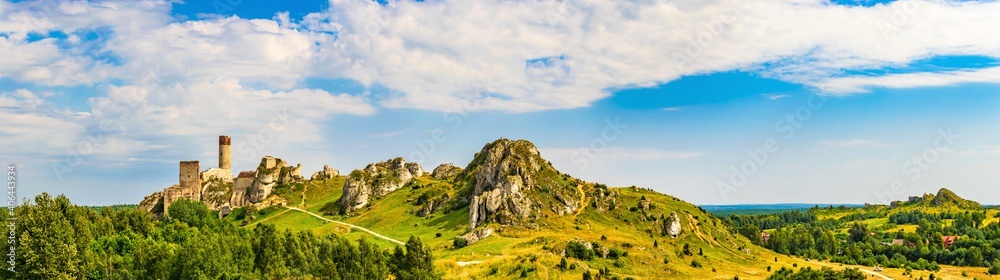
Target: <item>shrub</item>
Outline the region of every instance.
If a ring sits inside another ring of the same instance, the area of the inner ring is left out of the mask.
[[[466,247],[468,244],[468,240],[461,238],[456,237],[453,241],[453,245],[455,249]]]
[[[566,248],[566,252],[567,256],[587,261],[591,260],[594,256],[593,250],[587,248],[581,243],[574,241],[570,241]]]
[[[693,267],[697,268],[701,268],[703,265],[699,262],[696,260],[692,260],[691,265]]]
[[[610,259],[616,260],[627,255],[627,252],[617,248],[612,248],[608,250],[608,255],[606,256]]]
[[[442,233],[439,232],[434,235],[439,238],[440,237],[442,236]]]
[[[988,269],[988,273],[994,275],[1000,275],[1000,260],[994,261],[994,264]]]

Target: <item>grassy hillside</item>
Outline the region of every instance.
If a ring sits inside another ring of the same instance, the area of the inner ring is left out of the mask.
[[[289,186],[275,191],[286,197],[290,206],[301,204],[303,191],[306,198],[302,208],[329,218],[367,228],[398,240],[405,240],[413,234],[434,250],[437,267],[445,272],[447,278],[484,278],[503,279],[525,275],[531,278],[577,278],[588,270],[596,275],[601,268],[608,268],[614,276],[641,278],[681,277],[730,279],[737,275],[744,279],[762,278],[768,274],[764,260],[775,257],[769,251],[753,245],[744,237],[732,234],[721,221],[696,206],[673,197],[642,188],[607,188],[607,192],[616,194],[616,207],[601,211],[591,205],[572,215],[548,215],[534,221],[538,228],[530,229],[489,225],[498,228],[497,232],[480,242],[463,248],[453,247],[453,238],[467,232],[469,214],[467,208],[439,211],[424,218],[416,215],[420,207],[417,203],[422,195],[434,197],[443,194],[458,195],[452,183],[425,176],[415,180],[405,187],[373,201],[354,215],[346,216],[323,213],[324,206],[337,200],[341,194],[344,177]],[[345,226],[328,223],[304,213],[276,208],[263,211],[249,227],[262,223],[272,224],[281,229],[310,230],[317,234],[340,233],[351,239],[365,238],[387,248],[396,245],[359,231],[351,231]],[[600,246],[627,252],[627,256],[614,259],[593,258],[590,262],[569,257],[567,269],[557,268],[567,244],[573,240],[596,243]],[[672,212],[678,213],[683,230],[677,239],[660,234],[661,216],[668,216]],[[593,191],[601,188],[586,182],[579,189]],[[649,204],[648,210],[638,207],[644,197]],[[700,263],[701,267],[692,267],[692,261]],[[687,243],[690,256],[683,253]]]

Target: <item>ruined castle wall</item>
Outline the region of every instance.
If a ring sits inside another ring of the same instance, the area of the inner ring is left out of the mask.
[[[179,167],[179,185],[174,185],[165,189],[163,193],[163,213],[168,215],[169,206],[176,201],[183,198],[195,201],[201,201],[202,182],[200,176],[200,169],[198,161],[181,161]]]

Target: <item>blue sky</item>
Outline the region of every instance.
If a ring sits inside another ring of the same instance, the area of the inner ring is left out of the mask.
[[[311,1],[168,1],[0,2],[0,110],[0,162],[18,164],[21,198],[44,192],[64,193],[80,204],[137,203],[142,197],[177,182],[177,161],[200,160],[203,169],[216,166],[216,136],[232,135],[235,169],[251,171],[265,154],[304,164],[306,176],[328,164],[344,172],[399,155],[419,162],[428,170],[443,162],[465,166],[483,144],[501,137],[532,140],[557,168],[582,179],[615,185],[648,187],[699,204],[804,202],[809,203],[881,203],[947,187],[960,195],[987,204],[1000,204],[1000,42],[990,26],[1000,26],[1000,2],[848,1],[791,0],[762,3],[738,1],[589,1],[487,1],[373,2],[357,0]]]

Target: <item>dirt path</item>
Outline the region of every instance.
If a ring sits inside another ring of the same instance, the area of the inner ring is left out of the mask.
[[[463,266],[479,264],[483,262],[484,261],[459,261],[457,262],[456,262],[459,267]]]
[[[301,194],[301,201],[298,207],[304,207],[306,200],[306,192],[308,189],[309,184],[304,184],[303,190]]]
[[[350,227],[350,228],[357,229],[370,234],[379,238],[401,245],[405,245],[405,243],[400,241],[377,233],[368,229],[362,227],[347,223],[339,221],[332,220],[314,213],[300,209],[296,207],[288,207],[287,209],[306,213],[322,220]]]

